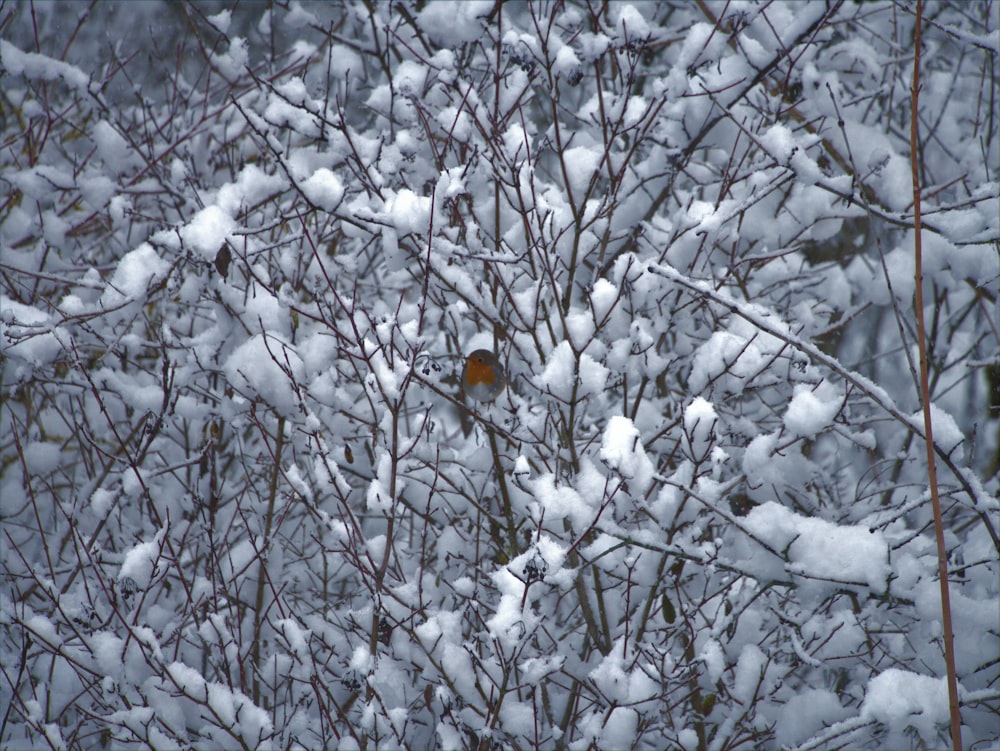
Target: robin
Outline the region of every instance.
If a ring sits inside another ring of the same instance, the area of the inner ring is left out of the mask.
[[[496,355],[486,349],[480,349],[472,352],[467,358],[463,372],[462,381],[465,394],[478,401],[487,402],[496,398],[504,389],[506,382],[504,371]]]

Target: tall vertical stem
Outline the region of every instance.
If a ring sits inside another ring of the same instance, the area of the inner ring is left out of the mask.
[[[954,652],[954,639],[951,615],[947,559],[942,513],[938,487],[933,438],[927,356],[926,332],[924,316],[921,232],[921,206],[919,164],[918,114],[919,78],[921,43],[922,1],[917,0],[915,25],[913,74],[911,93],[911,109],[910,144],[914,210],[915,298],[917,320],[920,386],[928,467],[928,476],[933,512],[937,550],[944,646],[949,703],[951,734],[953,751],[962,751],[961,722]]]

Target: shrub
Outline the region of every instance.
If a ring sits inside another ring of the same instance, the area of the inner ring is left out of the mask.
[[[929,360],[966,742],[976,749],[998,744],[998,387],[997,19],[993,3],[929,4],[924,34],[919,155],[908,148],[913,9],[892,3],[640,4],[442,2],[244,5],[212,14],[207,5],[17,5],[2,12],[2,352],[2,743],[4,747],[297,748],[917,748],[944,744],[948,726],[938,585],[916,369],[911,158],[921,167]],[[462,402],[462,357],[480,346],[500,353],[510,385],[494,403]]]

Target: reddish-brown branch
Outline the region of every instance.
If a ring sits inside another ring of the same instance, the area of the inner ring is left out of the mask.
[[[961,720],[959,705],[948,577],[947,552],[945,543],[943,521],[938,487],[931,418],[925,322],[923,308],[920,181],[919,168],[918,108],[922,7],[922,0],[917,0],[915,26],[913,75],[911,97],[910,145],[914,207],[915,301],[918,336],[920,389],[924,423],[930,493],[933,509],[941,599],[941,609],[952,743],[953,751],[962,751]]]

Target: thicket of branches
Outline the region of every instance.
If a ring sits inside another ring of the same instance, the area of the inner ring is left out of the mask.
[[[934,747],[948,742],[940,605],[917,378],[909,134],[914,15],[909,3],[364,3],[321,5],[25,4],[0,6],[0,344],[3,361],[0,464],[0,743],[6,748],[833,748]],[[1000,743],[997,496],[1000,474],[997,5],[986,1],[925,6],[919,122],[927,337],[965,742],[972,749]],[[499,351],[511,383],[496,403],[466,407],[458,385],[463,355],[481,346]]]

